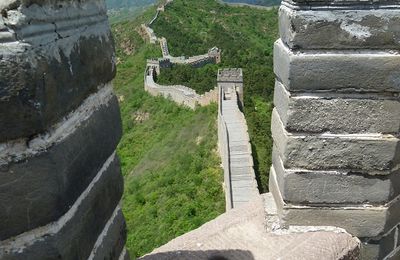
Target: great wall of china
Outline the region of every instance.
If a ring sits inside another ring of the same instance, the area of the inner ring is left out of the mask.
[[[297,259],[400,259],[400,241],[399,236],[400,208],[397,143],[399,102],[398,98],[398,80],[391,80],[400,66],[400,55],[396,52],[399,43],[393,41],[399,37],[395,27],[398,22],[394,17],[400,13],[397,4],[350,1],[334,2],[306,2],[300,1],[283,1],[279,11],[280,38],[274,45],[274,71],[277,77],[274,102],[276,107],[272,116],[272,132],[274,140],[273,163],[270,174],[269,193],[252,197],[253,202],[229,211],[198,229],[182,236],[155,251],[143,259],[158,259],[153,256],[176,256],[175,250],[186,250],[188,256],[194,249],[201,257],[207,257],[217,249],[236,249],[235,254],[228,250],[221,254],[232,259],[273,259],[289,257],[279,244],[279,236],[294,246],[293,235],[306,237],[310,234],[323,240],[324,235],[334,233],[331,241],[322,243],[308,240],[303,246],[309,249],[303,255],[296,253]],[[224,105],[233,100],[235,110],[240,100],[240,88],[233,91],[223,91],[220,85],[219,108],[219,142],[230,143],[229,128],[224,119]],[[235,159],[230,152],[230,146],[219,144],[225,173]],[[227,185],[227,209],[236,203],[232,197],[232,187]],[[333,255],[321,254],[320,246],[332,250],[338,246],[342,249]],[[232,130],[233,135],[245,140],[247,132],[237,127]],[[232,182],[232,175],[225,175],[225,183]],[[247,221],[264,213],[264,219]],[[248,157],[240,159],[246,164],[252,165]],[[255,231],[262,226],[266,227],[264,231]],[[339,234],[343,235],[344,240],[339,240]],[[371,16],[379,22],[371,22]],[[251,237],[246,234],[251,230]]]
[[[208,54],[190,57],[189,58],[181,57],[177,58],[170,55],[166,38],[158,38],[154,32],[150,27],[158,17],[161,11],[165,11],[167,5],[173,2],[169,0],[165,4],[161,4],[158,8],[155,16],[148,25],[142,25],[147,31],[151,31],[152,34],[147,36],[151,44],[155,42],[152,39],[159,41],[163,56],[163,58],[147,60],[147,64],[144,79],[144,87],[147,92],[154,96],[162,96],[170,99],[179,104],[195,109],[197,105],[204,106],[208,105],[212,102],[218,102],[218,127],[219,147],[224,173],[224,186],[227,210],[246,204],[253,198],[259,195],[253,165],[253,161],[246,120],[240,109],[243,105],[243,73],[241,69],[231,69],[219,70],[217,78],[218,83],[216,87],[202,95],[197,94],[195,90],[181,85],[174,85],[170,86],[160,85],[155,82],[154,78],[161,73],[161,69],[170,67],[176,64],[182,64],[196,67],[200,67],[210,63],[220,63],[221,59],[221,51],[216,47],[209,50]]]
[[[147,260],[180,259],[311,259],[367,259],[400,260],[400,217],[399,136],[400,86],[398,77],[400,64],[399,43],[400,6],[398,2],[378,1],[323,1],[284,0],[279,11],[280,38],[274,46],[274,69],[276,80],[272,129],[274,141],[273,162],[270,178],[270,193],[254,196],[250,202],[230,210],[199,228],[175,239],[141,258]],[[74,259],[111,259],[128,260],[129,256],[124,247],[126,236],[125,223],[119,204],[123,190],[123,181],[115,149],[121,135],[121,124],[117,99],[113,94],[111,81],[115,75],[114,50],[103,0],[71,0],[65,1],[43,0],[27,1],[8,0],[0,2],[0,143],[0,259],[13,260]],[[234,171],[236,166],[231,143],[237,140],[249,145],[239,108],[243,106],[243,86],[240,81],[225,80],[225,76],[240,78],[240,70],[221,70],[218,75],[219,97],[219,124],[220,147],[224,147],[222,157],[225,170]],[[252,176],[249,150],[241,150],[239,161],[245,161],[248,173]],[[158,68],[150,66],[148,72],[154,73]],[[257,188],[252,184],[246,185],[252,189]],[[240,122],[239,132],[235,123]]]
[[[169,98],[178,103],[194,109],[197,105],[204,106],[218,101],[218,90],[215,88],[201,95],[196,93],[196,91],[185,86],[179,85],[165,86],[157,84],[154,79],[161,73],[161,69],[171,67],[176,64],[193,66],[194,67],[201,67],[210,63],[218,64],[221,60],[221,51],[216,46],[210,49],[207,54],[200,55],[189,57],[175,57],[170,55],[167,39],[163,37],[159,38],[150,26],[154,23],[160,14],[160,12],[164,12],[167,6],[173,2],[173,0],[168,0],[164,3],[160,4],[157,9],[156,14],[148,24],[142,24],[141,28],[148,41],[152,44],[159,42],[163,57],[164,58],[153,59],[147,60],[146,71],[145,70],[144,80],[145,90],[152,95],[156,96],[160,95],[166,98]]]

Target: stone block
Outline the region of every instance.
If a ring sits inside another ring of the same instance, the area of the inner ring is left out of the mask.
[[[286,6],[282,5],[279,10],[279,27],[281,40],[292,49],[395,49],[400,49],[400,9],[382,9],[362,10],[358,9],[350,10],[296,10]]]
[[[400,90],[400,76],[398,72],[400,65],[400,54],[389,51],[309,51],[302,52],[290,50],[280,39],[275,43],[274,50],[274,71],[279,80],[284,84],[287,89],[294,92],[303,91],[307,91],[311,92],[318,91],[355,92],[393,92],[396,96]]]
[[[56,220],[66,212],[96,175],[105,161],[114,151],[121,137],[121,125],[118,101],[109,88],[102,90],[88,98],[67,120],[62,122],[44,136],[33,139],[30,143],[4,144],[0,150],[0,162],[2,166],[0,172],[0,178],[3,182],[0,186],[0,240],[13,236]]]
[[[274,102],[278,113],[287,131],[292,132],[302,132],[321,133],[325,132],[334,133],[387,133],[394,134],[400,131],[400,101],[391,97],[363,94],[314,93],[291,93],[278,81],[276,81],[274,93]]]
[[[300,226],[333,226],[343,228],[348,232],[357,237],[378,237],[390,231],[397,223],[400,216],[400,200],[397,198],[384,206],[373,206],[361,205],[357,207],[324,205],[314,206],[302,206],[284,203],[277,183],[275,170],[271,168],[269,180],[269,191],[273,194],[278,210],[278,214],[283,226],[289,226],[293,225]]]
[[[124,248],[121,254],[118,259],[121,260],[130,260],[129,252],[125,249],[127,248]]]
[[[400,247],[399,247],[388,256],[387,257],[385,260],[396,260],[400,259]]]
[[[277,112],[274,108],[272,119],[272,134],[274,141],[285,168],[297,168],[311,170],[345,170],[349,172],[373,175],[387,175],[397,171],[400,157],[399,146],[399,139],[391,135],[371,134],[330,134],[326,133],[322,134],[296,134],[290,133],[285,130]]]
[[[106,162],[93,180],[66,214],[56,221],[44,226],[30,231],[0,243],[0,259],[15,260],[42,260],[65,259],[88,259],[95,244],[103,229],[117,207],[123,192],[123,179],[120,170],[119,161],[114,153]]]
[[[379,246],[378,244],[374,244],[362,243],[361,245],[361,249],[360,254],[361,252],[361,258],[359,259],[365,260],[377,260],[379,256]]]
[[[274,148],[273,155],[273,167],[276,174],[277,181],[283,200],[287,203],[302,205],[314,205],[327,204],[336,205],[340,204],[347,205],[354,205],[367,203],[373,205],[386,204],[400,195],[400,179],[397,173],[392,174],[388,176],[367,176],[364,174],[355,174],[347,172],[333,171],[313,171],[298,169],[285,169],[282,161],[277,153],[276,148]]]
[[[120,208],[118,206],[113,215],[107,223],[95,244],[91,254],[87,260],[110,260],[119,259],[119,257],[123,252],[126,239],[126,226],[123,214]]]
[[[395,236],[397,236],[397,232],[395,228],[382,236],[375,238],[361,238],[362,244],[362,259],[384,259],[395,251],[396,246],[395,243]]]
[[[4,24],[10,31],[14,31],[18,41],[0,43],[0,108],[0,142],[21,137],[29,137],[43,132],[50,126],[79,106],[82,101],[114,78],[116,72],[113,40],[109,27],[103,1],[93,0],[80,2],[76,1],[64,2],[64,7],[60,9],[55,1],[45,1],[46,5],[41,6],[36,3],[29,5],[7,11],[7,18],[3,16]]]

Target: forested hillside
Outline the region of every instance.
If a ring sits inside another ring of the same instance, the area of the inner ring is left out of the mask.
[[[127,247],[133,259],[146,253],[176,237],[193,229],[223,213],[225,209],[224,194],[222,188],[223,175],[217,150],[216,105],[198,109],[194,111],[177,105],[172,101],[159,97],[153,97],[144,92],[143,77],[147,58],[156,57],[161,55],[158,45],[145,44],[135,29],[154,15],[155,7],[151,7],[147,12],[132,21],[120,22],[112,26],[117,48],[118,73],[113,85],[120,102],[123,124],[123,136],[118,149],[125,181],[125,190],[122,203],[128,229]]]
[[[216,75],[218,67],[240,67],[244,69],[245,93],[244,97],[246,119],[248,123],[255,162],[255,169],[259,179],[259,187],[262,192],[267,191],[269,169],[271,162],[272,139],[270,132],[270,116],[273,108],[272,101],[274,82],[274,77],[272,65],[272,58],[273,42],[278,38],[277,9],[269,10],[262,10],[246,7],[232,7],[220,4],[212,0],[198,0],[194,1],[175,0],[152,26],[157,34],[167,38],[171,54],[175,56],[185,55],[189,56],[207,52],[210,47],[216,46],[222,49],[222,63],[218,65],[209,65],[200,69],[196,69],[186,66],[177,66],[171,69],[164,69],[158,79],[161,84],[183,84],[202,92],[212,89],[216,83]]]
[[[118,149],[125,181],[125,191],[122,204],[128,227],[128,237],[127,246],[133,258],[144,254],[176,237],[193,229],[223,213],[225,209],[224,195],[222,188],[223,175],[217,150],[216,105],[200,108],[195,111],[177,105],[169,100],[150,96],[143,89],[143,76],[147,59],[161,56],[159,45],[151,45],[143,41],[138,32],[141,23],[148,22],[154,15],[156,7],[152,5],[148,10],[134,19],[116,23],[112,27],[117,50],[118,73],[114,83],[115,91],[120,101],[124,134]],[[212,0],[174,0],[153,27],[158,35],[167,37],[173,55],[194,55],[205,53],[211,46],[217,46],[223,49],[223,62],[219,65],[211,65],[198,69],[182,66],[178,66],[162,72],[160,80],[175,83],[183,83],[198,90],[205,91],[214,87],[216,82],[216,72],[219,67],[243,67],[245,75],[245,112],[251,135],[257,171],[261,177],[261,190],[266,190],[272,143],[270,133],[270,117],[272,106],[272,94],[274,78],[272,70],[272,43],[277,37],[277,11],[264,11],[256,9],[232,7],[220,4]]]

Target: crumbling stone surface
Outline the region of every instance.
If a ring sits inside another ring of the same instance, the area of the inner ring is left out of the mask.
[[[288,203],[300,205],[312,205],[327,204],[335,205],[342,204],[346,205],[369,204],[376,205],[388,203],[400,195],[400,181],[397,173],[385,176],[370,176],[363,174],[337,170],[325,171],[316,171],[301,169],[286,169],[278,153],[276,147],[273,148],[273,157],[274,171],[276,175],[277,181],[283,200]]]
[[[400,102],[398,98],[391,95],[380,95],[374,94],[368,95],[344,93],[311,93],[313,92],[302,93],[290,92],[286,90],[282,83],[277,81],[275,85],[274,96],[274,103],[279,116],[287,131],[295,133],[303,133],[307,132],[312,133],[321,133],[328,132],[338,134],[374,133],[393,134],[397,134],[400,130]]]
[[[400,54],[394,52],[382,50],[380,51],[362,51],[352,52],[340,50],[336,50],[327,52],[315,50],[307,52],[303,52],[296,50],[290,50],[280,39],[275,43],[274,52],[274,71],[277,77],[289,91],[298,92],[303,91],[307,92],[324,91],[329,91],[353,93],[368,92],[392,92],[395,96],[400,90],[400,81],[398,70],[400,63]]]
[[[113,93],[111,81],[115,77],[114,45],[107,18],[104,0],[5,0],[0,3],[0,234],[0,259],[14,260],[19,259],[42,260],[53,259],[130,259],[124,247],[126,236],[126,226],[119,204],[123,191],[123,182],[116,147],[121,137],[122,131],[118,101]]]
[[[118,102],[115,96],[110,96],[108,100],[96,110],[88,104],[81,110],[90,111],[90,114],[84,113],[78,117],[63,123],[61,127],[67,130],[67,125],[74,126],[70,133],[66,131],[53,133],[48,139],[37,138],[31,142],[41,142],[45,143],[61,134],[61,140],[44,151],[35,153],[29,154],[17,161],[12,161],[3,166],[4,170],[0,172],[0,177],[3,183],[0,187],[0,240],[13,236],[56,220],[67,211],[101,168],[104,162],[114,151],[122,132],[121,128]],[[14,153],[15,157],[24,155]],[[10,150],[17,145],[11,145]]]
[[[312,49],[400,49],[400,10],[398,9],[347,10],[294,10],[285,6],[281,6],[279,12],[279,20],[280,36],[283,42],[291,48],[305,50]]]
[[[400,250],[397,234],[400,221],[399,132],[400,113],[399,98],[400,82],[397,71],[400,63],[399,1],[317,0],[283,0],[279,13],[280,38],[274,45],[274,69],[276,80],[274,101],[275,107],[272,118],[272,135],[274,140],[273,161],[269,181],[269,189],[274,196],[280,223],[287,228],[295,226],[335,226],[344,228],[350,233],[359,237],[363,242],[361,259],[398,259]]]
[[[55,6],[56,1],[51,5],[43,5],[49,1],[38,1],[39,5],[34,1],[25,2],[9,10],[2,12],[1,20],[6,34],[12,34],[11,39],[4,39],[0,51],[0,90],[0,142],[11,139],[29,136],[42,132],[78,106],[88,96],[113,79],[115,75],[114,52],[114,43],[108,25],[105,6],[103,2],[98,0],[85,1],[80,7],[64,1]],[[1,36],[5,33],[0,33],[0,44]]]
[[[111,218],[116,207],[117,207],[123,191],[123,181],[120,171],[119,160],[113,154],[106,162],[95,178],[70,209],[64,216],[57,221],[40,228],[32,230],[17,237],[2,242],[0,246],[0,258],[13,260],[16,259],[30,259],[34,260],[51,259],[87,259],[91,253],[96,241],[104,228],[109,218]]]
[[[317,260],[324,259],[358,259],[359,245],[359,240],[344,232],[334,229],[330,231],[300,232],[274,233],[266,231],[265,226],[266,222],[263,202],[259,196],[250,203],[237,209],[233,209],[197,229],[175,239],[140,259],[144,260],[189,259],[201,260],[212,259],[228,259],[233,260],[252,259],[256,260],[275,259],[313,259]]]

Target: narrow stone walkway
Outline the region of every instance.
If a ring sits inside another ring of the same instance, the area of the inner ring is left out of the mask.
[[[253,198],[259,195],[253,167],[254,166],[252,157],[251,146],[249,142],[249,138],[247,126],[245,118],[238,106],[238,98],[235,91],[231,89],[231,92],[225,92],[225,98],[221,98],[221,109],[222,117],[225,122],[227,129],[229,157],[229,171],[225,170],[225,174],[229,174],[230,183],[224,185],[230,185],[230,193],[232,209],[247,203]]]

